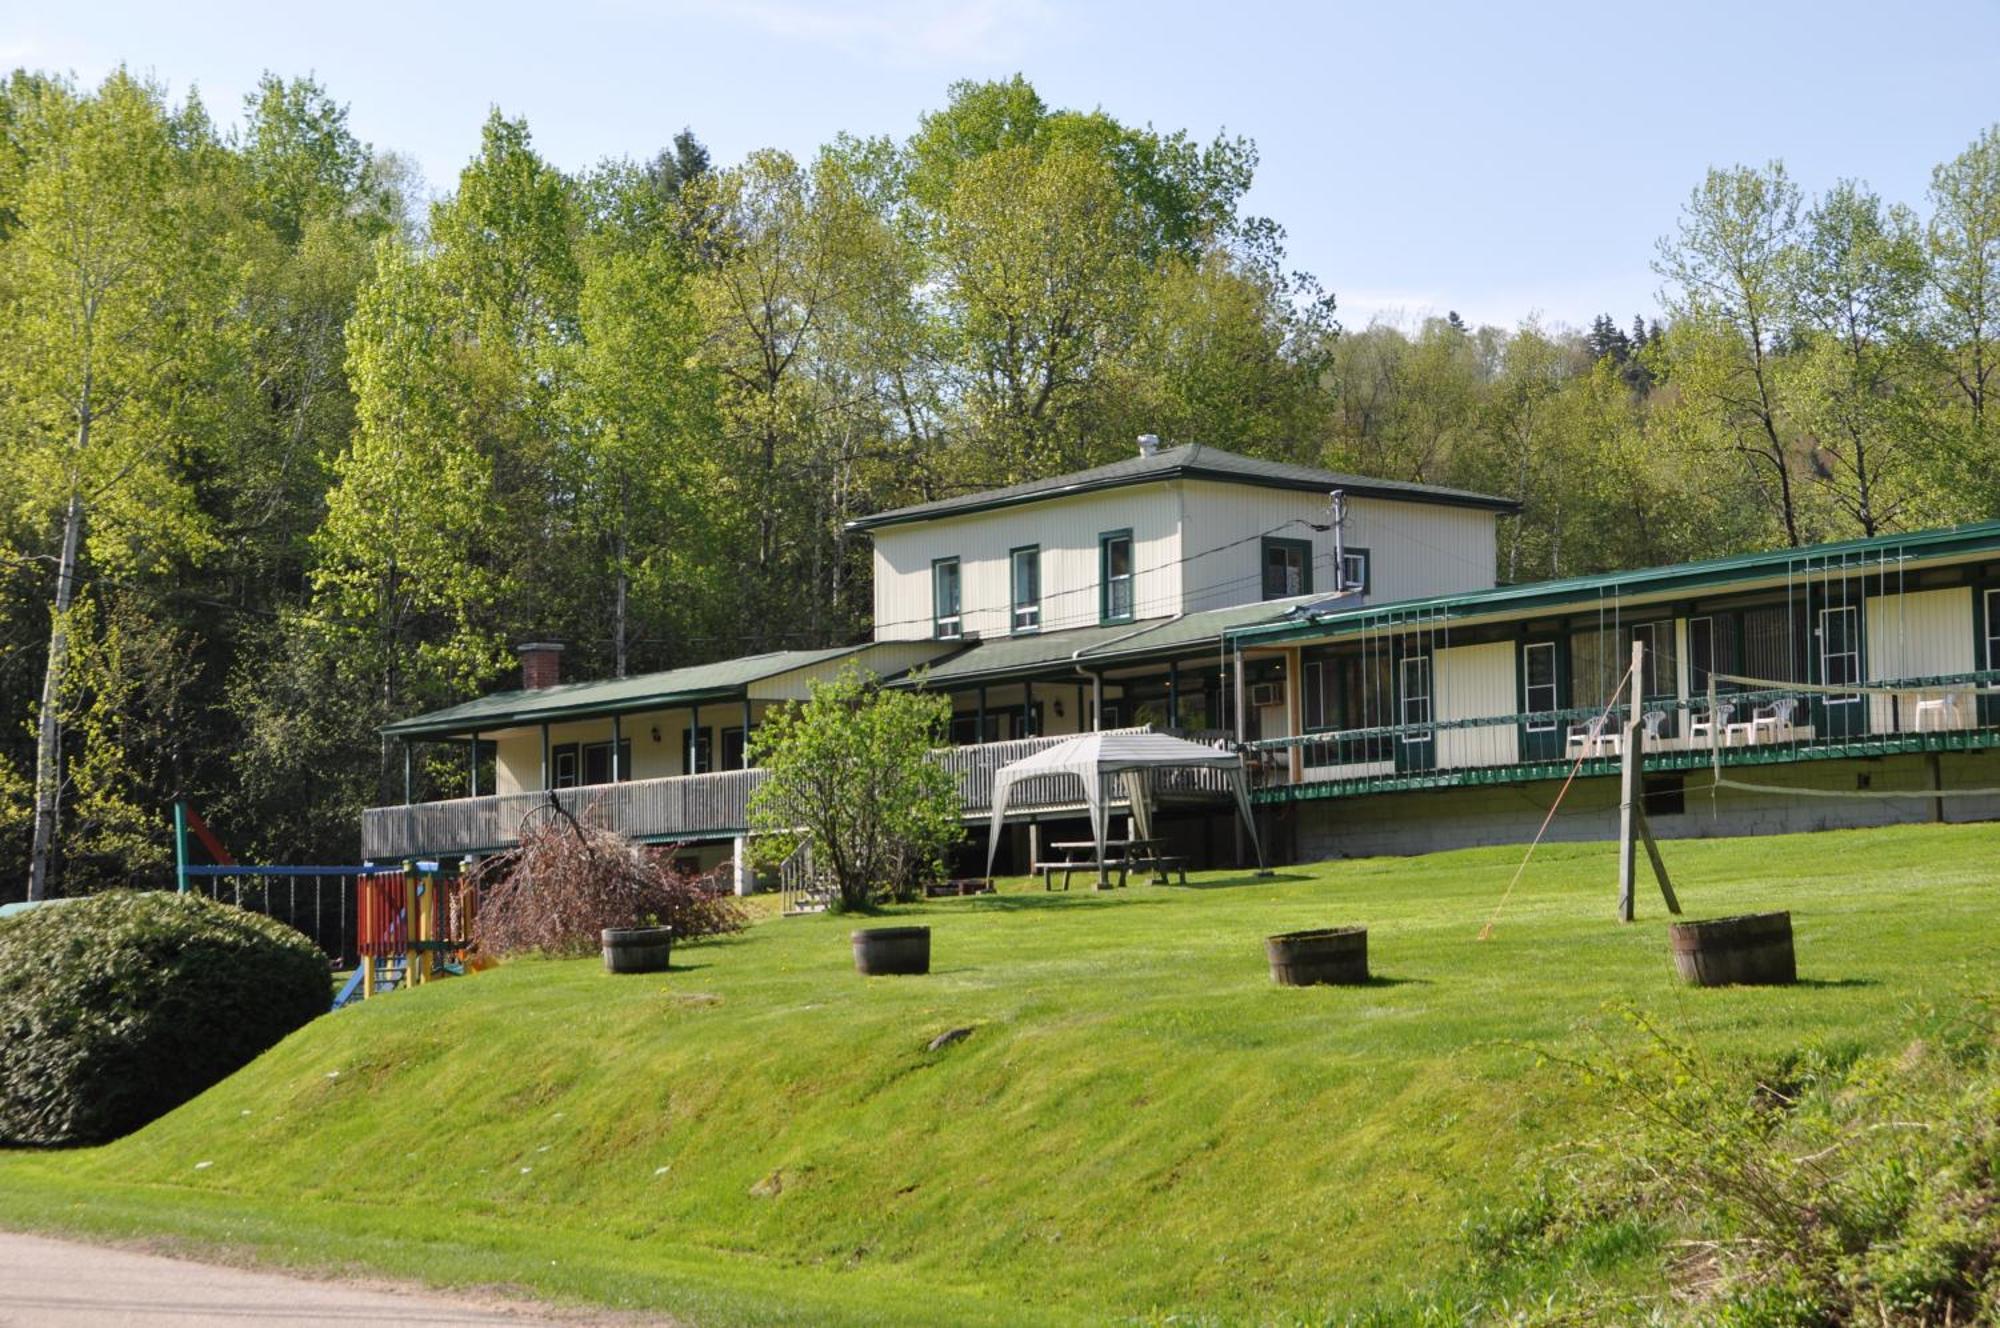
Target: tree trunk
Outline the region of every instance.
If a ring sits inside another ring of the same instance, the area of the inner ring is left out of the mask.
[[[62,771],[62,735],[59,705],[68,665],[69,627],[67,615],[73,601],[77,558],[84,512],[79,483],[74,480],[66,512],[46,668],[38,724],[33,835],[27,898],[32,902],[47,898],[49,870],[58,825]],[[88,418],[79,428],[79,454],[88,438]]]
[[[617,538],[617,565],[614,598],[614,636],[615,676],[622,679],[628,675],[628,635],[627,614],[629,583],[628,564],[628,547],[625,533],[622,528]]]

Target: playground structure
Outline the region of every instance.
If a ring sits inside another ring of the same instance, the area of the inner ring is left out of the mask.
[[[183,893],[194,892],[281,920],[310,937],[338,968],[353,960],[353,972],[331,1005],[336,1010],[355,1001],[464,971],[477,897],[476,887],[436,861],[408,861],[398,864],[276,866],[239,863],[191,806],[177,801],[174,810],[177,889]],[[208,856],[207,864],[192,860],[196,848]]]

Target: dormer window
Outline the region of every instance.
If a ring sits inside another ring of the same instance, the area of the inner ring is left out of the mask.
[[[1040,625],[1040,554],[1039,545],[1013,549],[1010,554],[1010,579],[1012,599],[1011,629],[1016,633],[1037,631]]]
[[[934,611],[934,637],[938,639],[959,639],[962,634],[960,561],[956,557],[934,560],[932,564]]]
[[[1134,614],[1134,573],[1132,532],[1128,529],[1100,535],[1100,620],[1107,623],[1130,621]]]

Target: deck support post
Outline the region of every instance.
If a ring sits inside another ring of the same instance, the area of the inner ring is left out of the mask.
[[[737,897],[746,896],[754,892],[756,887],[755,875],[750,856],[750,842],[747,835],[738,835],[733,842],[732,877],[733,892]]]
[[[1180,726],[1179,709],[1179,673],[1177,660],[1170,660],[1168,665],[1167,688],[1167,725],[1170,730],[1178,730]]]
[[[690,717],[684,765],[684,773],[689,774],[701,773],[701,711],[698,703],[690,705]]]
[[[1023,685],[1022,720],[1020,736],[1025,737],[1033,736],[1032,709],[1032,682],[1024,680]]]
[[[1290,647],[1285,656],[1288,735],[1297,739],[1303,735],[1302,649],[1298,647]],[[1295,786],[1303,782],[1304,760],[1304,746],[1300,744],[1291,747],[1288,753],[1288,781]]]
[[[987,689],[983,683],[976,690],[976,722],[974,744],[983,744],[986,740],[986,711]]]
[[[750,741],[752,729],[752,703],[746,687],[746,691],[741,707],[741,724],[743,735],[742,741],[741,764],[739,768],[746,769],[750,768]]]
[[[1926,754],[1926,765],[1930,789],[1941,792],[1943,788],[1940,753],[1934,751]],[[1945,802],[1942,795],[1931,800],[1930,822],[1935,823],[1943,823],[1946,818]]]
[[[403,762],[404,806],[413,804],[413,754],[410,742],[405,738],[401,743]]]
[[[479,734],[475,731],[470,736],[470,753],[468,763],[469,787],[469,796],[475,798],[479,796],[478,762],[479,758]]]
[[[626,777],[626,772],[621,770],[620,751],[622,739],[622,716],[614,712],[611,717],[611,742],[609,756],[610,782],[616,784]]]
[[[1091,702],[1092,710],[1092,731],[1101,731],[1103,727],[1104,689],[1102,673],[1093,673]]]
[[[1235,739],[1239,747],[1247,741],[1246,699],[1246,686],[1244,678],[1244,664],[1242,648],[1239,641],[1234,651],[1233,688]]]
[[[543,723],[540,727],[540,743],[541,783],[542,791],[547,792],[552,786],[551,746],[549,724]]]

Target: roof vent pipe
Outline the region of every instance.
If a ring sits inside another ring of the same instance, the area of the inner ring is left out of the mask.
[[[1137,439],[1140,456],[1150,458],[1157,454],[1160,442],[1158,434],[1140,434]]]
[[[565,646],[558,642],[528,642],[517,645],[515,649],[522,665],[522,689],[527,690],[538,690],[556,686],[560,680],[560,658]]]

